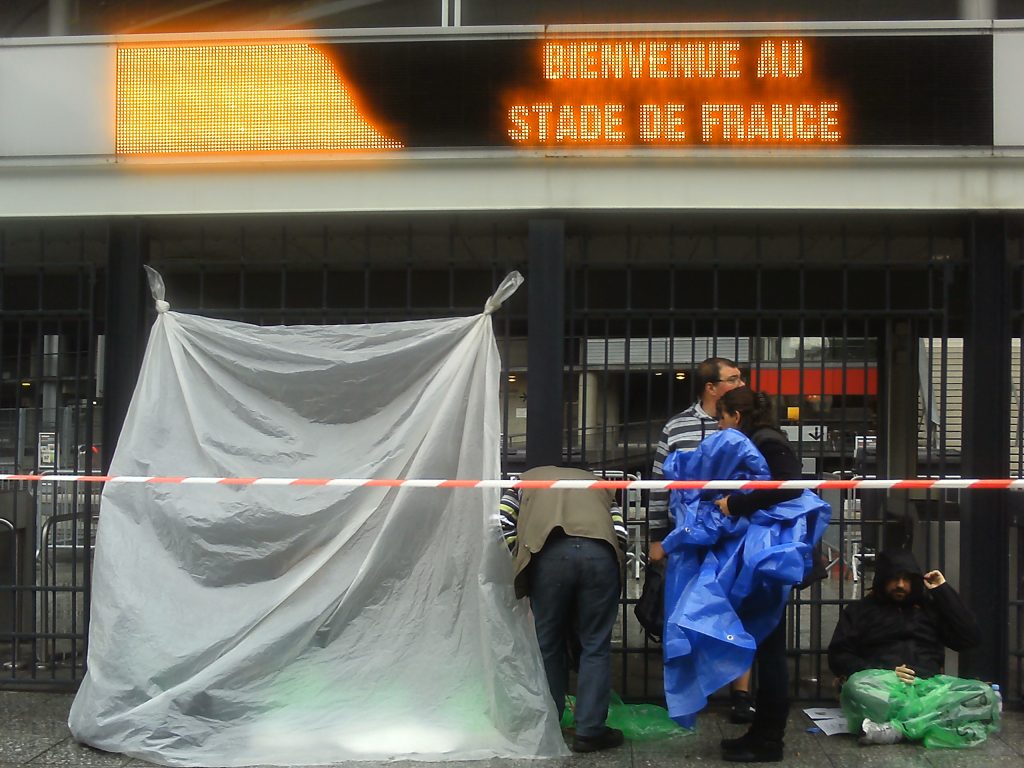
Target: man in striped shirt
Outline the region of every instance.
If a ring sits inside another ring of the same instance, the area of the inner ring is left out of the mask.
[[[568,687],[570,639],[578,640],[580,648],[575,716],[576,728],[571,748],[577,752],[589,752],[622,745],[623,732],[605,726],[611,689],[611,634],[617,618],[627,535],[622,512],[611,489],[537,489],[512,489],[500,498],[500,518],[505,540],[514,557],[515,588],[517,597],[529,596],[550,693],[561,719]],[[531,469],[522,476],[522,480],[597,480],[593,473],[580,469],[548,466]]]
[[[722,357],[711,357],[700,363],[696,371],[696,378],[700,399],[683,411],[675,415],[666,423],[656,450],[651,479],[663,481],[663,462],[671,451],[686,451],[696,449],[706,436],[717,430],[716,404],[719,398],[728,391],[744,385],[744,379],[735,362]],[[671,528],[668,491],[651,491],[648,505],[648,527],[651,543],[650,557],[652,561],[659,561],[665,556],[660,544]]]
[[[695,450],[706,436],[717,430],[716,404],[721,396],[745,383],[742,374],[734,361],[720,357],[711,357],[700,363],[696,371],[696,383],[701,398],[688,408],[672,417],[666,424],[657,447],[652,472],[652,479],[664,480],[663,463],[670,452]],[[670,531],[672,524],[668,491],[651,491],[648,504],[648,528],[650,539],[649,561],[658,562],[666,557],[660,542]],[[753,703],[749,692],[750,672],[733,682],[731,721],[738,723],[751,722],[754,714]]]

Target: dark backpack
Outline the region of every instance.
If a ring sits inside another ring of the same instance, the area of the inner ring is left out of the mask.
[[[655,564],[649,564],[645,571],[645,580],[641,594],[634,608],[634,613],[641,626],[653,641],[660,643],[664,632],[665,620],[664,606],[665,600],[665,578],[663,565]]]

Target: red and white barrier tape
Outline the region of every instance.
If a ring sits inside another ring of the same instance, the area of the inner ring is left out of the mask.
[[[834,489],[1024,489],[1024,478],[984,479],[881,479],[754,481],[731,480],[694,481],[641,480],[492,480],[316,478],[138,476],[62,475],[0,474],[0,480],[46,483],[118,483],[222,485],[372,487],[538,489],[604,489],[649,490],[691,489],[724,490],[803,489],[817,490]]]

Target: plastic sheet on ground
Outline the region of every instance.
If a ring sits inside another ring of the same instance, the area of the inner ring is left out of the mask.
[[[92,746],[171,766],[303,765],[398,758],[436,760],[567,755],[526,607],[514,600],[510,561],[497,524],[498,490],[119,483],[105,487],[95,559],[88,671],[68,719],[75,738]],[[259,327],[168,312],[160,303],[141,374],[110,470],[117,476],[425,478],[499,478],[499,361],[489,315],[500,300],[475,317],[353,326]]]
[[[693,731],[683,728],[673,721],[664,707],[648,703],[625,703],[613,692],[610,700],[608,714],[605,725],[622,731],[626,739],[633,741],[651,741],[686,735],[692,735]],[[568,696],[561,723],[562,728],[575,728],[574,710],[576,697]]]
[[[851,731],[858,732],[864,719],[892,725],[908,739],[923,742],[927,748],[964,748],[977,746],[987,740],[988,735],[998,730],[1001,716],[1000,701],[992,687],[984,682],[943,675],[916,679],[909,683],[902,682],[892,670],[866,669],[851,675],[841,691],[841,705]]]
[[[672,490],[671,503],[676,526],[662,542],[669,559],[666,574],[666,626],[663,641],[665,689],[669,713],[681,726],[692,727],[697,713],[706,706],[708,696],[750,668],[758,644],[772,631],[782,616],[790,590],[810,572],[814,548],[832,516],[830,506],[808,490],[797,498],[756,512],[749,518],[724,516],[713,501],[735,491]],[[729,429],[710,434],[696,450],[670,453],[664,464],[665,478],[673,480],[767,480],[771,477],[763,457],[750,440],[737,430]]]

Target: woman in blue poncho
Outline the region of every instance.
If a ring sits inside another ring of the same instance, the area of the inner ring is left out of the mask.
[[[758,686],[754,721],[747,733],[738,738],[721,740],[722,752],[724,760],[738,762],[774,762],[782,759],[784,733],[789,709],[785,627],[784,613],[776,626],[757,647]],[[801,464],[786,437],[775,425],[772,403],[765,394],[743,387],[728,392],[718,400],[717,409],[720,429],[731,428],[739,430],[751,440],[764,457],[773,480],[801,479]],[[749,517],[759,510],[797,498],[802,492],[798,490],[756,490],[748,493],[726,496],[714,502],[722,513],[732,517]]]

